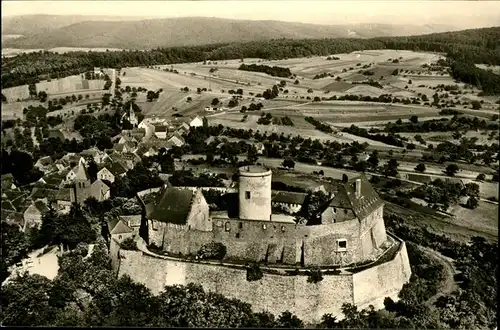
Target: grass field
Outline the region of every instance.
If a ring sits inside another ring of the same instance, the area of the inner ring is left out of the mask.
[[[486,233],[489,235],[498,237],[498,205],[493,204],[481,201],[479,201],[478,207],[474,210],[463,207],[459,205],[454,205],[447,211],[455,215],[454,216],[455,223],[461,226],[482,232]]]

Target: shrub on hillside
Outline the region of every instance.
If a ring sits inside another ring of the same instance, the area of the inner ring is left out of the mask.
[[[323,280],[323,278],[322,273],[320,269],[314,269],[308,272],[308,277],[307,282],[310,283],[317,283]]]
[[[137,245],[133,238],[131,237],[130,237],[121,242],[120,245],[121,249],[126,250],[137,250]]]
[[[197,258],[200,259],[212,259],[221,260],[225,257],[227,250],[225,246],[221,243],[217,242],[210,242],[210,243],[203,245],[200,249],[197,254]]]
[[[260,280],[263,276],[263,274],[258,264],[253,264],[247,268],[247,275],[246,277],[247,281],[255,281]]]

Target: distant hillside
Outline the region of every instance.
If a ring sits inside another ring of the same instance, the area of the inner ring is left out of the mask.
[[[24,15],[22,16],[2,17],[2,28],[1,26],[2,35],[30,35],[44,33],[74,24],[86,21],[116,21],[139,20],[145,18],[133,17],[105,16],[73,15]]]
[[[293,39],[312,39],[345,37],[366,38],[390,36],[413,35],[447,31],[454,28],[447,26],[401,26],[385,24],[321,25],[268,21],[233,20],[214,18],[178,18],[125,21],[113,17],[105,20],[100,17],[98,21],[88,16],[60,18],[51,16],[48,20],[36,16],[33,24],[21,19],[3,22],[3,34],[22,34],[23,37],[5,40],[2,48],[20,48],[24,49],[37,48],[49,49],[56,47],[97,47],[147,49],[159,47],[200,45],[220,43],[257,41],[282,38]],[[80,21],[85,18],[90,21]]]

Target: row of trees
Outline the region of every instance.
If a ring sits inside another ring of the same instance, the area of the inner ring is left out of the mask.
[[[241,64],[239,68],[237,69],[245,71],[262,72],[268,74],[272,76],[281,77],[288,77],[292,76],[292,74],[289,68],[285,68],[276,66],[272,66],[252,64],[248,65],[244,64]]]

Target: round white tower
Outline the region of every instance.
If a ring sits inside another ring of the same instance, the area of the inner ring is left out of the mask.
[[[239,219],[256,220],[260,220],[271,221],[271,193],[272,171],[266,167],[253,165],[239,167]]]

